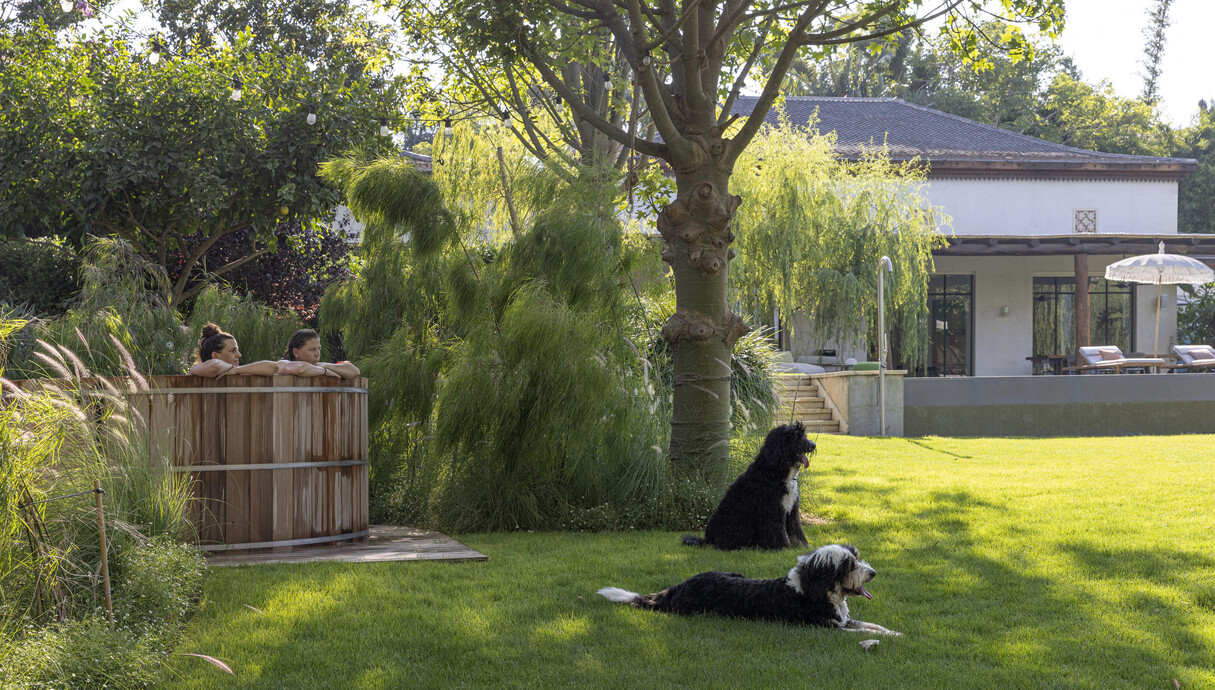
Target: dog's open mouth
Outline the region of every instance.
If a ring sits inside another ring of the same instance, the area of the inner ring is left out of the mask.
[[[872,595],[862,586],[860,586],[856,589],[844,589],[846,595],[859,596],[863,596],[867,598],[872,600]]]
[[[801,464],[803,468],[808,468],[809,464],[808,455],[803,453],[799,457]]]

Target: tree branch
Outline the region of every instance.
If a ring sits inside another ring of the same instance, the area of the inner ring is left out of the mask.
[[[238,230],[238,227],[232,227],[227,230],[216,233],[210,236],[186,257],[184,259],[181,273],[173,286],[171,303],[175,306],[183,299],[182,294],[194,267],[205,252],[221,238]]]
[[[638,47],[639,52],[645,53],[659,47],[667,42],[674,36],[681,26],[685,24],[700,4],[700,0],[691,0],[691,1],[674,23],[672,23],[660,37],[650,42]]]
[[[242,265],[271,251],[271,247],[265,247],[253,253],[235,261],[231,262],[216,270],[207,273],[213,277],[218,277],[230,271],[234,270]],[[186,290],[178,297],[178,301],[184,301],[196,295],[204,289],[209,283],[207,280],[201,280],[188,290]]]
[[[827,4],[827,0],[821,0],[816,5],[808,8],[802,14],[791,32],[776,61],[760,96],[752,112],[738,134],[731,140],[724,160],[731,166],[757,133],[779,91],[785,76],[798,51],[798,43],[809,24],[821,14],[823,7]]]
[[[762,26],[762,30],[757,36],[755,44],[747,60],[738,74],[727,97],[723,103],[718,119],[718,124],[724,128],[726,124],[727,118],[733,119],[732,109],[740,94],[748,74],[761,53],[762,49],[766,46],[767,40],[774,18],[769,16]]]
[[[661,157],[666,153],[666,146],[659,145],[635,139],[630,140],[626,133],[609,123],[590,108],[571,90],[552,71],[540,56],[528,55],[529,59],[544,81],[557,92],[559,96],[579,115],[588,121],[594,127],[612,139],[626,146],[648,154]],[[675,128],[671,125],[672,134]]]

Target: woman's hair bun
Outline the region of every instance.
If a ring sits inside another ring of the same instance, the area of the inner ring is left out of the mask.
[[[200,341],[221,333],[224,332],[215,324],[209,322],[202,327]]]

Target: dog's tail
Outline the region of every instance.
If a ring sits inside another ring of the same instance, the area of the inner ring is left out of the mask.
[[[605,587],[598,590],[598,594],[613,602],[637,605],[643,599],[643,595],[616,587]]]
[[[682,537],[682,541],[684,545],[693,546],[700,546],[709,543],[704,538],[689,534]]]

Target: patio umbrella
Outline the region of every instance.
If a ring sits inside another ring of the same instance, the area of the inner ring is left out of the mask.
[[[1105,278],[1112,281],[1156,284],[1158,288],[1155,331],[1155,336],[1152,355],[1157,354],[1159,326],[1161,284],[1204,284],[1215,281],[1215,271],[1200,261],[1181,255],[1165,254],[1165,243],[1161,240],[1158,253],[1131,257],[1109,265],[1106,269]]]

